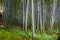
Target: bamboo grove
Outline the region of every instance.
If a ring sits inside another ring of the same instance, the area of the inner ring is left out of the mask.
[[[47,34],[52,33],[50,34],[54,33],[54,31],[60,32],[59,29],[60,31],[60,24],[59,26],[60,22],[60,5],[58,4],[60,4],[59,0],[1,0],[2,2],[3,7],[4,5],[4,11],[3,9],[2,17],[4,24],[8,25],[12,25],[19,26],[21,29],[22,27],[22,30],[27,32],[29,29],[32,31],[32,35],[34,39],[34,37],[36,32],[38,32],[38,31],[43,34],[46,30],[46,32]]]

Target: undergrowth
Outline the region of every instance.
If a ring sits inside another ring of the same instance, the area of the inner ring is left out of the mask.
[[[0,40],[26,40],[22,38],[27,38],[31,40],[32,40],[32,32],[28,30],[27,32],[23,31],[19,28],[14,28],[10,29],[0,29]],[[41,34],[38,32],[36,32],[35,37],[34,36],[35,40],[57,40],[57,36],[58,38],[57,34],[55,34],[49,35],[45,33]]]

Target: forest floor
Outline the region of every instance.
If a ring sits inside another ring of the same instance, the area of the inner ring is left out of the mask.
[[[16,27],[12,28],[2,29],[0,29],[0,40],[32,40],[32,33],[29,29],[27,32],[21,30],[23,29],[19,28],[14,28]],[[59,37],[55,34],[49,35],[45,33],[41,34],[39,33],[41,32],[36,32],[35,37],[34,36],[35,40],[57,40],[57,37]]]

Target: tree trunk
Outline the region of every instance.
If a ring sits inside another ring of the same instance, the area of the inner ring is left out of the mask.
[[[52,19],[50,24],[51,26],[51,31],[53,28],[54,23],[56,20],[56,16],[57,12],[56,8],[57,10],[57,0],[53,0],[53,10],[51,18]]]
[[[35,21],[34,18],[35,20],[34,13],[34,0],[32,0],[32,40],[34,40],[35,32]]]
[[[29,4],[29,0],[27,0],[27,4],[26,11],[26,18],[25,27],[25,31],[27,31],[27,27],[28,19],[28,14]]]

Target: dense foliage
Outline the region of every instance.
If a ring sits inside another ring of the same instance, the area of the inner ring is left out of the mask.
[[[20,28],[12,28],[11,30],[9,27],[8,29],[0,29],[0,40],[26,40],[26,39],[32,40],[32,32],[31,31],[29,31],[27,33],[23,31]],[[36,32],[35,37],[34,36],[35,40],[56,40],[58,36],[56,34],[48,35],[48,34],[46,34],[45,32],[43,34],[40,34],[39,32]],[[10,30],[9,29],[10,29]]]

